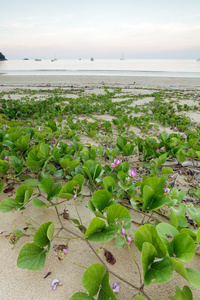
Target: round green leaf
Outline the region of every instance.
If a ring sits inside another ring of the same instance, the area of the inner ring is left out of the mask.
[[[17,266],[22,269],[35,270],[41,270],[44,265],[46,258],[46,250],[42,249],[44,248],[39,247],[33,243],[27,243],[22,247],[17,260]]]
[[[74,294],[69,300],[96,300],[94,298],[89,296],[88,294],[82,292],[78,292]]]
[[[92,197],[92,201],[94,206],[100,211],[102,211],[107,207],[111,197],[110,191],[109,193],[107,190],[99,190],[93,194]]]
[[[194,257],[196,248],[193,240],[188,233],[181,233],[177,235],[176,235],[172,241],[171,244],[171,249],[172,253],[170,253],[170,256],[172,256],[184,262],[190,261]]]
[[[82,283],[85,289],[88,291],[90,297],[91,296],[95,296],[99,290],[101,283],[102,285],[102,280],[106,271],[106,267],[99,263],[95,263],[88,268],[87,269],[84,274],[82,279]]]
[[[34,236],[34,242],[37,246],[42,247],[43,247],[49,244],[50,239],[48,238],[48,234],[47,234],[49,226],[53,223],[51,222],[47,222],[43,224],[39,227]],[[49,236],[51,236],[52,230],[52,226],[49,233]]]
[[[88,228],[84,236],[85,239],[87,237],[94,233],[98,232],[100,230],[104,229],[106,226],[105,222],[102,220],[96,217],[92,219]]]
[[[120,220],[129,215],[129,210],[123,206],[118,204],[114,204],[110,206],[109,206],[107,210],[107,218],[108,224],[114,224],[116,219]]]

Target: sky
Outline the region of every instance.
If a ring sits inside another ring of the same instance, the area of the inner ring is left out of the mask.
[[[7,59],[39,58],[44,59],[55,58],[110,58],[117,59],[121,57],[133,59],[166,59],[193,59],[200,58],[200,0],[103,0],[70,0],[0,0],[0,51],[5,55]]]

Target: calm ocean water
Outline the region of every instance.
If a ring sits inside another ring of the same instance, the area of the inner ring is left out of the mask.
[[[124,60],[116,59],[95,59],[92,61],[89,59],[60,59],[53,61],[45,59],[40,61],[30,60],[16,60],[0,61],[0,74],[15,75],[87,75],[110,76],[139,76],[162,77],[179,77],[200,78],[200,61],[194,60],[179,60],[157,59],[128,59]]]

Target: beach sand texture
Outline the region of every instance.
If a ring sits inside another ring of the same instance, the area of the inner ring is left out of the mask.
[[[86,242],[79,239],[69,240],[67,258],[61,261],[55,256],[56,252],[53,250],[53,246],[64,243],[66,240],[53,240],[52,245],[52,249],[47,257],[45,265],[43,269],[39,271],[32,271],[19,269],[16,264],[17,258],[20,250],[23,245],[28,242],[32,242],[32,237],[24,237],[18,241],[13,250],[8,237],[0,237],[0,300],[43,300],[68,299],[76,292],[81,291],[85,291],[82,285],[82,277],[84,273],[84,269],[73,264],[74,263],[87,267],[99,261]],[[138,105],[148,104],[153,99],[147,95],[160,89],[181,90],[196,95],[200,95],[200,79],[133,77],[57,76],[14,76],[0,75],[0,91],[10,91],[15,90],[16,94],[11,95],[13,99],[20,97],[17,93],[17,90],[22,88],[39,90],[46,89],[51,93],[52,88],[59,87],[68,89],[73,88],[83,88],[85,93],[104,94],[104,86],[122,88],[121,95],[128,97],[123,99],[116,97],[113,101],[120,103],[120,100],[129,99],[131,95],[146,95],[146,99],[142,98],[138,100]],[[17,211],[6,214],[0,213],[0,234],[5,235],[12,232],[13,228],[20,229],[24,227],[27,216],[39,223],[51,221],[55,223],[55,228],[59,228],[60,224],[53,208],[44,208],[39,209],[35,208],[29,202],[24,213]],[[100,254],[101,258],[111,271],[118,274],[123,278],[134,285],[139,286],[139,281],[138,272],[127,248],[116,248],[113,241],[106,243],[106,249],[110,251],[116,259],[115,265],[109,265],[106,261],[103,250]],[[174,272],[173,278],[168,282],[161,285],[154,285],[146,286],[144,290],[152,300],[167,300],[169,296],[175,296],[175,286],[182,288],[185,284],[191,287],[189,283],[180,276]],[[138,295],[138,291],[110,274],[110,284],[116,282],[120,287],[120,291],[116,295],[119,300],[132,300],[134,296]],[[88,210],[87,205],[88,198],[84,198],[83,201],[78,203],[78,208],[81,213],[83,223],[87,226],[94,215]],[[59,206],[59,213],[62,213],[64,209],[67,209],[70,216],[76,217],[76,212],[73,203],[73,199]],[[188,267],[194,268],[200,271],[200,257],[196,255],[192,261],[184,264]],[[195,122],[200,123],[200,110],[193,112],[183,112],[187,115]],[[141,254],[132,242],[131,248],[141,268]],[[70,230],[80,234],[79,232],[69,220],[62,219],[65,226]],[[179,176],[179,187],[188,190],[187,182],[184,181],[184,176]],[[51,283],[53,279],[58,279],[61,284],[55,291],[51,290]],[[133,220],[140,223],[144,217],[131,210]],[[100,120],[112,120],[113,117],[109,115],[95,115]],[[200,299],[200,291],[192,287],[194,299]],[[165,131],[171,133],[172,129],[163,127],[158,124],[161,132]],[[15,196],[11,193],[5,194],[2,191],[1,199]],[[62,231],[58,236],[70,237],[74,236]],[[94,249],[98,249],[102,244],[92,242]],[[92,144],[92,139],[85,137],[83,142]],[[137,128],[132,128],[139,137],[142,132]],[[132,166],[136,166],[134,155],[130,158]],[[48,272],[52,273],[46,278],[44,278]],[[190,105],[190,99],[186,102]],[[133,228],[138,229],[137,224]],[[136,104],[132,103],[131,108]]]

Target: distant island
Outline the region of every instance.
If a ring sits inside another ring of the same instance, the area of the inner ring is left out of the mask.
[[[0,52],[0,61],[3,61],[7,60],[4,55]]]

